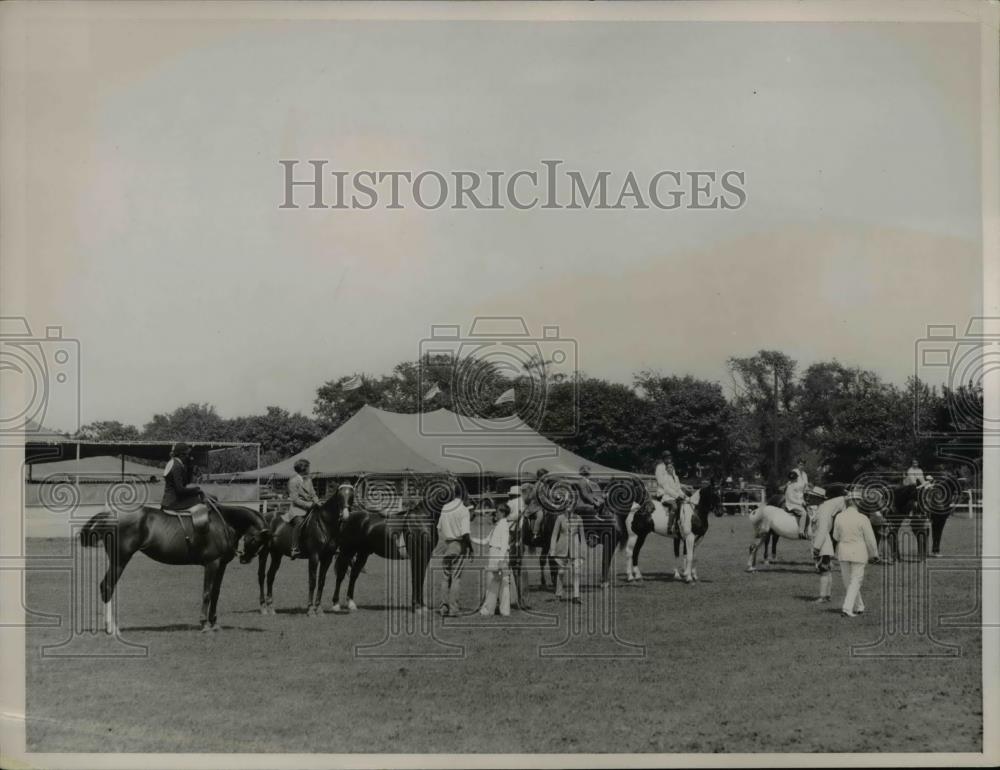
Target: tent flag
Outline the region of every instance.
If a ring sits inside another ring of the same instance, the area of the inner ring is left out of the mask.
[[[438,385],[434,384],[424,395],[422,400],[427,401],[442,393]]]
[[[495,400],[494,405],[499,405],[509,403],[514,403],[515,399],[515,392],[513,388],[510,388],[502,393],[499,397]]]
[[[357,375],[354,375],[341,385],[342,390],[347,391],[355,390],[361,387],[363,383],[361,377]]]

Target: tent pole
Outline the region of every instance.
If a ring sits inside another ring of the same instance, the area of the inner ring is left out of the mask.
[[[125,458],[124,454],[122,454],[120,460],[121,458],[121,481],[124,482],[125,468]]]
[[[79,465],[81,458],[81,446],[79,442],[77,442],[76,447],[76,462],[75,485],[79,491]]]
[[[264,512],[264,505],[260,502],[261,498],[260,483],[261,453],[260,445],[259,442],[256,446],[257,462],[257,471],[255,479],[256,491],[256,498],[258,502],[258,510],[262,515]]]

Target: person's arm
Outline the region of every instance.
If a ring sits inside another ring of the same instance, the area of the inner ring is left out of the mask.
[[[201,494],[201,488],[196,485],[188,485],[183,468],[179,463],[175,462],[171,464],[170,475],[171,481],[179,497],[186,497]]]
[[[311,501],[303,488],[304,484],[303,480],[296,478],[291,478],[288,483],[289,498],[292,504],[298,507],[307,508],[311,505]]]
[[[878,546],[870,520],[865,517],[862,524],[863,535],[870,559],[878,559]]]
[[[471,516],[468,508],[463,505],[463,510],[461,520],[461,540],[463,553],[468,554],[474,553],[471,540]]]
[[[565,519],[565,515],[559,515],[554,525],[550,540],[549,551],[550,555],[555,553],[559,535]]]

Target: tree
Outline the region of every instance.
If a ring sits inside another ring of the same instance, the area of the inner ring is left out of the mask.
[[[320,426],[313,420],[299,413],[291,414],[278,406],[268,406],[265,414],[236,418],[229,421],[228,440],[236,442],[256,443],[261,445],[261,460],[263,465],[268,465],[300,452],[320,440],[326,435]]]
[[[146,440],[159,441],[189,440],[194,441],[225,441],[228,437],[228,422],[217,414],[214,405],[191,403],[166,414],[157,414],[143,427],[142,438]]]
[[[74,436],[75,439],[87,441],[110,442],[118,442],[139,441],[141,432],[135,426],[124,424],[119,421],[112,420],[110,421],[96,421],[83,426],[79,430]]]
[[[632,389],[625,385],[578,374],[571,380],[562,380],[547,386],[545,407],[541,433],[569,450],[595,462],[628,471],[642,471],[648,462],[642,446],[645,436],[645,425],[648,421],[648,408]]]
[[[686,376],[664,376],[657,372],[647,370],[635,375],[635,382],[645,395],[648,416],[640,426],[644,431],[645,466],[651,469],[664,450],[670,450],[679,469],[690,475],[699,464],[721,474],[727,464],[729,451],[727,429],[731,422],[731,409],[719,384]]]
[[[732,357],[727,362],[734,390],[734,406],[748,418],[752,432],[755,434],[759,450],[758,468],[773,488],[777,487],[784,476],[784,470],[789,468],[799,447],[801,428],[795,406],[798,389],[795,379],[796,361],[780,351],[762,350],[752,357]]]

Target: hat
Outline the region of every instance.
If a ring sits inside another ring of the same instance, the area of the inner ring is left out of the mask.
[[[826,496],[826,490],[822,487],[814,486],[810,491],[813,496],[825,498]]]
[[[579,469],[579,474],[583,476],[590,476],[590,469],[588,465],[584,464]]]
[[[171,450],[171,454],[177,456],[183,455],[188,453],[190,449],[189,445],[182,441],[179,441],[174,444]]]
[[[521,493],[521,489],[519,485],[512,485],[507,492],[508,497],[515,496],[519,496]]]

